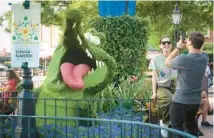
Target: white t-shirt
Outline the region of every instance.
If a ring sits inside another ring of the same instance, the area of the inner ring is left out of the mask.
[[[159,77],[174,78],[176,78],[177,74],[177,71],[172,69],[172,68],[167,67],[165,64],[166,57],[161,54],[162,55],[158,55],[154,57],[151,61],[149,65],[149,69],[153,70],[154,72],[154,70],[158,71]]]

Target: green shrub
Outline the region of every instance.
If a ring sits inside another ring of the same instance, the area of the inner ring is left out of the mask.
[[[105,112],[110,110],[116,107],[116,101],[112,99],[115,99],[116,98],[114,94],[116,90],[114,86],[114,84],[109,84],[107,87],[98,93],[97,92],[96,99],[100,99],[100,102],[96,103],[99,105],[97,106],[99,111],[101,110]]]
[[[143,87],[141,91],[137,96],[137,100],[138,98],[141,99],[146,99],[147,100],[151,98],[152,94],[152,83],[151,78],[145,78],[142,82],[142,87]]]
[[[213,53],[213,43],[205,43],[203,46],[203,50],[205,51],[209,51]]]
[[[203,50],[208,54],[209,58],[209,62],[212,62],[213,60],[213,43],[205,43],[203,46]]]
[[[118,72],[121,76],[126,77],[129,75],[141,75],[142,73],[146,68],[146,47],[148,39],[148,33],[149,29],[148,26],[148,22],[137,17],[125,16],[120,17],[112,18],[113,17],[105,18],[101,17],[96,19],[91,22],[90,26],[100,32],[104,32],[106,36],[106,45],[104,46],[104,50],[105,50],[112,56],[113,56],[117,63],[118,67]]]
[[[118,100],[123,104],[126,108],[130,108],[135,105],[132,103],[134,99],[138,99],[142,98],[142,99],[146,98],[148,99],[152,96],[150,95],[151,91],[151,87],[150,83],[146,83],[148,82],[145,77],[138,78],[137,80],[133,81],[130,77],[126,79],[123,77],[119,79],[121,80],[119,81],[121,82],[116,88],[114,84],[109,84],[109,86],[102,90],[97,96],[98,99],[102,99],[102,102],[100,103],[99,104],[100,109],[107,111],[117,106]],[[117,99],[117,100],[113,100],[111,99]],[[107,100],[110,99],[112,100]]]
[[[122,77],[120,80],[121,83],[119,84],[118,88],[114,88],[117,90],[114,93],[115,96],[119,99],[135,99],[138,94],[142,92],[143,87],[143,83],[144,77],[141,78],[141,79],[134,81],[130,78],[126,79]]]

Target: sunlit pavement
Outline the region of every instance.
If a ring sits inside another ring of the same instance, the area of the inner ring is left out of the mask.
[[[213,133],[214,129],[211,127],[212,128],[205,127],[203,126],[202,128],[201,123],[201,116],[199,119],[198,125],[199,123],[199,129],[203,132],[204,136],[200,136],[200,138],[213,138]],[[214,86],[213,86],[209,88],[209,92],[208,97],[209,95],[209,101],[211,105],[211,107],[214,107],[214,101],[213,92]],[[207,118],[207,121],[212,124],[213,124],[213,118],[214,116],[213,115],[209,115]]]

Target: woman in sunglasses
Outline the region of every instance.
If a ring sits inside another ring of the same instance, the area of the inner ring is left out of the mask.
[[[151,61],[148,68],[152,70],[152,97],[153,101],[157,101],[158,108],[160,117],[160,125],[167,128],[170,122],[169,113],[170,102],[171,104],[173,94],[175,91],[175,82],[176,72],[170,68],[165,65],[165,61],[167,57],[171,52],[172,45],[169,37],[168,36],[164,36],[160,39],[159,43],[161,51],[161,54],[158,55],[154,57]],[[161,133],[163,137],[168,137],[168,134],[166,130],[161,130]],[[167,86],[161,85],[161,81],[157,81],[159,80],[163,80],[163,83],[167,82],[169,85]]]

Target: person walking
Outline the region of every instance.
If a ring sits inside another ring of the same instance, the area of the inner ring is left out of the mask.
[[[200,50],[204,42],[204,36],[199,32],[192,32],[188,39],[184,40],[180,39],[180,40],[177,44],[176,48],[167,58],[165,62],[166,66],[177,70],[177,76],[176,91],[173,96],[169,111],[171,123],[171,128],[179,130],[184,131],[183,124],[184,123],[187,132],[193,135],[198,136],[197,127],[197,123],[195,119],[196,114],[199,108],[201,102],[202,82],[203,78],[205,74],[206,68],[208,61],[207,56]],[[186,55],[182,54],[177,56],[180,51],[186,47],[189,53]]]

